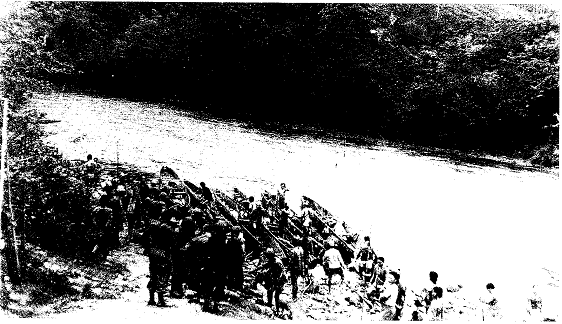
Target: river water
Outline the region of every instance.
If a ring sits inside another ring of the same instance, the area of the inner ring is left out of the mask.
[[[362,234],[369,234],[378,253],[386,258],[388,266],[401,269],[403,284],[415,289],[426,283],[430,269],[438,271],[442,285],[462,284],[467,291],[480,292],[488,282],[493,282],[499,294],[509,300],[503,305],[520,306],[529,287],[545,280],[544,267],[560,273],[560,230],[559,224],[560,180],[557,174],[453,163],[442,158],[413,156],[396,148],[380,146],[356,146],[315,139],[305,136],[281,136],[253,130],[233,122],[207,120],[161,105],[73,94],[36,95],[31,103],[50,118],[62,121],[44,126],[51,133],[48,138],[69,159],[84,159],[88,153],[103,159],[130,163],[157,173],[162,165],[167,165],[176,170],[180,176],[196,183],[203,181],[210,187],[226,190],[236,187],[249,194],[258,195],[264,189],[273,191],[280,182],[285,182],[290,189],[288,198],[291,207],[297,211],[300,196],[304,194],[315,200]]]

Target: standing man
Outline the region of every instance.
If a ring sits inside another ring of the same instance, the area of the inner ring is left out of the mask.
[[[343,271],[345,267],[345,265],[341,256],[340,252],[336,249],[335,244],[331,243],[328,249],[324,254],[323,259],[323,263],[325,272],[328,277],[328,284],[329,292],[331,292],[331,288],[332,278],[336,274],[340,276],[342,282],[344,279],[344,275]]]
[[[280,186],[277,191],[277,205],[278,209],[283,209],[286,205],[286,192],[290,190],[286,188],[286,184],[285,183],[281,183]]]
[[[370,237],[365,235],[364,240],[364,244],[361,248],[357,254],[358,269],[360,278],[364,281],[365,285],[371,281],[373,274],[374,262],[377,258],[375,253],[371,246],[370,241]]]
[[[311,228],[311,218],[314,212],[308,205],[304,199],[301,202],[301,220],[303,235],[303,246],[305,262],[308,266],[310,258],[312,254],[312,249],[310,237],[312,229]],[[306,273],[308,269],[307,267]]]
[[[186,270],[184,260],[184,252],[183,248],[192,237],[187,234],[188,230],[186,228],[188,224],[182,218],[182,211],[179,206],[173,206],[172,208],[168,208],[164,213],[168,214],[163,217],[169,219],[174,228],[174,232],[171,238],[172,240],[172,248],[171,259],[172,263],[171,280],[171,287],[170,296],[173,298],[183,298],[184,294],[183,285],[185,277],[185,272]]]
[[[254,201],[254,197],[252,196],[250,196],[250,197],[242,202],[243,210],[243,214],[242,218],[249,218],[251,214],[252,214],[256,207],[256,205]]]
[[[203,268],[205,275],[203,279],[203,286],[204,302],[203,311],[211,312],[219,312],[219,301],[224,297],[224,293],[228,271],[228,266],[226,262],[228,259],[227,242],[228,226],[224,221],[220,221],[212,227],[211,236],[206,245]],[[210,304],[213,304],[212,309]]]
[[[266,212],[261,204],[258,204],[250,216],[253,226],[258,232],[259,233],[263,232],[264,222],[264,218],[268,216]]]
[[[502,318],[499,312],[498,301],[494,293],[495,286],[491,283],[486,284],[486,291],[482,297],[480,297],[480,301],[482,304],[482,318],[485,322],[485,320],[497,320]]]
[[[304,251],[302,247],[302,241],[298,237],[294,240],[296,241],[295,246],[291,251],[290,256],[290,260],[289,267],[292,289],[292,296],[293,300],[297,300],[298,288],[298,279],[305,276],[305,270],[306,266],[304,258]]]
[[[156,305],[159,307],[167,307],[164,297],[164,294],[168,287],[171,272],[172,262],[172,249],[174,232],[176,232],[169,219],[165,219],[172,214],[168,213],[162,213],[158,220],[151,220],[149,224],[149,228],[145,234],[145,250],[149,258],[149,275],[150,279],[147,286],[150,294],[148,305]],[[156,304],[154,298],[156,292],[158,295],[158,303]]]
[[[387,271],[384,265],[384,261],[385,261],[384,257],[377,257],[377,263],[373,270],[373,275],[370,282],[374,286],[370,292],[369,291],[369,295],[373,295],[376,298],[378,298],[386,280]]]
[[[112,213],[111,209],[102,205],[102,207],[95,207],[92,213],[92,222],[88,232],[88,237],[92,242],[92,253],[94,258],[104,259],[108,256],[110,249],[111,251],[110,243],[112,239],[111,232]]]
[[[229,261],[228,265],[229,270],[228,277],[228,287],[231,289],[240,291],[243,289],[244,277],[244,269],[243,269],[245,258],[245,240],[242,232],[240,226],[234,226],[230,237],[228,241],[228,251]]]
[[[91,188],[95,185],[98,167],[98,163],[97,163],[92,159],[92,155],[88,153],[87,158],[87,160],[83,165],[84,172],[86,185]]]
[[[283,208],[281,210],[279,216],[279,231],[281,235],[287,235],[289,238],[291,235],[291,233],[289,229],[290,215],[290,211],[287,205],[285,204]]]
[[[310,233],[310,229],[312,218],[314,214],[314,212],[307,202],[306,203],[303,199],[301,206],[301,220],[303,228],[303,230],[308,236]]]
[[[280,295],[287,280],[284,267],[281,260],[276,256],[272,248],[268,248],[265,252],[266,263],[265,266],[265,272],[261,272],[256,279],[256,284],[262,282],[267,290],[267,304],[269,307],[273,307],[272,302],[275,296],[275,302],[276,312],[279,313],[280,303]]]

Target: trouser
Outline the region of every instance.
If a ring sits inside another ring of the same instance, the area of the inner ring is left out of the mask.
[[[128,226],[127,232],[128,240],[133,240],[135,237],[135,231],[137,224],[137,215],[133,214],[135,213],[129,213],[131,214],[127,214],[127,228]]]
[[[280,301],[280,296],[282,289],[283,288],[277,287],[272,287],[274,288],[269,288],[267,291],[267,305],[271,307],[272,307],[272,302],[274,296],[275,298],[275,306],[277,311],[279,311]]]
[[[299,274],[297,271],[291,271],[290,276],[292,288],[292,295],[293,299],[296,299],[298,294],[298,279],[300,275]]]
[[[209,311],[212,303],[214,301],[213,310],[218,310],[218,303],[224,296],[225,285],[225,281],[223,277],[213,274],[205,278],[204,289],[203,288],[204,294],[204,310]]]
[[[104,259],[108,256],[111,249],[110,243],[112,239],[108,228],[104,229],[103,228],[103,232],[99,231],[93,235],[95,235],[94,243],[95,242],[92,252],[94,256],[99,258]]]
[[[238,261],[239,262],[233,262],[232,267],[230,270],[229,279],[229,288],[231,288],[237,290],[241,290],[243,287],[244,278],[243,265],[243,260],[242,262]]]
[[[172,261],[171,284],[171,292],[174,294],[183,296],[184,292],[183,285],[185,277],[184,254],[180,251],[175,251],[172,255]]]
[[[342,278],[340,279],[343,280],[344,279],[344,275],[343,270],[340,266],[339,268],[329,268],[326,270],[326,274],[328,277],[328,283],[329,291],[331,291],[331,289],[332,277],[337,274],[338,275]]]
[[[115,249],[120,247],[120,239],[119,237],[120,229],[119,229],[117,224],[115,225],[109,229],[110,233],[110,241],[109,245],[111,249]]]
[[[401,319],[402,315],[402,307],[400,307],[396,306],[395,309],[395,314],[393,320],[397,320],[396,321]]]
[[[169,283],[171,268],[171,263],[168,258],[154,255],[149,255],[149,275],[150,279],[147,288],[152,292],[164,293],[167,289]]]
[[[358,268],[360,276],[364,281],[365,282],[370,282],[374,272],[373,271],[372,261],[368,260],[370,261],[361,261],[359,262],[359,266]]]

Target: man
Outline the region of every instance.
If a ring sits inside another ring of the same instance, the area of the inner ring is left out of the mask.
[[[376,265],[374,266],[373,273],[370,283],[373,287],[369,294],[377,298],[379,297],[381,290],[384,285],[386,281],[387,270],[384,265],[384,261],[385,261],[384,257],[378,257]]]
[[[186,244],[193,236],[191,233],[191,229],[188,228],[190,224],[182,214],[182,211],[177,205],[164,211],[165,215],[164,218],[169,219],[174,228],[175,231],[172,236],[172,247],[171,260],[172,264],[171,281],[171,287],[170,296],[174,298],[183,298],[184,294],[183,285],[185,281],[185,273],[186,269],[184,259],[184,252],[183,248]]]
[[[304,251],[302,247],[302,241],[298,236],[295,240],[295,245],[290,254],[289,270],[290,274],[292,289],[292,296],[293,300],[297,300],[298,288],[298,278],[305,276],[305,270],[306,266],[304,258]]]
[[[323,260],[323,264],[325,272],[328,277],[328,287],[330,293],[331,289],[332,277],[336,274],[340,276],[342,282],[344,279],[344,271],[345,265],[342,258],[340,253],[332,242],[329,246],[328,250],[324,253]]]
[[[307,235],[303,235],[301,242],[301,246],[303,250],[303,264],[304,262],[303,275],[306,278],[310,277],[309,276],[309,271],[310,257],[312,254],[312,245],[310,240],[308,236]]]
[[[286,192],[289,191],[286,187],[285,183],[281,183],[280,186],[277,191],[277,206],[279,209],[283,209],[286,205]]]
[[[301,212],[301,218],[303,229],[307,234],[310,234],[310,228],[314,212],[308,203],[307,203],[303,200],[301,207],[302,211]]]
[[[214,200],[213,195],[211,191],[206,185],[204,182],[201,182],[200,185],[202,189],[203,197],[207,202],[211,202]]]
[[[429,287],[423,289],[421,293],[418,297],[414,302],[416,309],[414,312],[413,317],[419,320],[423,320],[427,313],[430,307],[434,297],[433,291],[435,287],[437,287],[438,274],[434,271],[430,271],[429,274],[430,283]]]
[[[91,243],[93,258],[104,259],[108,256],[110,249],[111,236],[112,232],[111,231],[112,213],[111,209],[102,205],[101,207],[95,207],[92,213],[92,221],[87,233],[87,238]]]
[[[289,237],[291,236],[291,233],[289,229],[290,215],[290,211],[287,205],[283,205],[285,206],[281,209],[279,216],[279,231],[281,235],[285,235]]]
[[[428,310],[433,300],[433,296],[432,292],[435,287],[437,287],[438,274],[434,271],[430,271],[429,275],[430,283],[431,281],[430,287],[422,290],[423,302],[423,303],[425,307],[425,312],[427,315],[427,310]]]
[[[255,209],[256,207],[253,196],[250,196],[250,197],[246,199],[241,202],[242,206],[240,218],[249,218],[249,217]]]
[[[379,298],[382,308],[381,316],[381,320],[394,320],[397,314],[397,301],[399,293],[399,288],[398,284],[400,277],[398,273],[394,271],[390,271],[388,279],[386,284]]]
[[[98,167],[98,163],[97,163],[92,159],[92,155],[88,153],[87,157],[87,161],[83,164],[83,168],[85,176],[85,181],[87,186],[92,187],[95,185]]]
[[[118,248],[120,245],[119,233],[123,225],[122,212],[120,201],[118,197],[114,193],[114,187],[111,182],[107,182],[103,187],[104,193],[99,199],[99,203],[101,207],[111,209],[111,214],[105,227],[104,231],[106,235],[104,235],[107,240],[106,244],[109,249]]]
[[[253,227],[260,232],[263,230],[264,222],[264,218],[268,216],[262,205],[257,205],[255,209],[250,216],[250,221],[251,219]]]
[[[158,220],[150,220],[149,227],[145,235],[145,250],[149,258],[149,275],[150,279],[147,286],[150,294],[148,305],[156,305],[159,307],[166,307],[167,305],[164,298],[164,294],[167,289],[171,272],[172,262],[171,258],[172,254],[173,236],[176,231],[170,222],[170,219],[165,219],[171,215],[170,213],[162,213]],[[158,303],[156,304],[154,298],[156,292],[158,295]]]
[[[365,285],[371,281],[373,275],[374,261],[377,257],[375,253],[370,244],[370,237],[365,235],[364,240],[364,244],[359,251],[356,258],[357,259],[359,274],[360,278],[364,281]]]
[[[114,248],[119,248],[121,244],[119,234],[123,227],[124,219],[123,210],[120,197],[116,193],[115,189],[111,189],[109,193],[110,196],[109,205],[112,211],[111,236],[111,246]]]
[[[229,262],[227,266],[229,270],[228,277],[228,288],[240,291],[243,289],[244,278],[244,274],[243,267],[245,260],[245,240],[241,228],[238,226],[234,226],[231,234],[228,240],[227,246],[228,250]]]
[[[208,311],[219,312],[218,303],[224,297],[224,293],[228,272],[228,266],[227,262],[228,258],[227,242],[228,226],[225,221],[220,221],[211,228],[211,236],[206,245],[203,268],[204,268],[203,288],[204,302],[203,311]],[[211,303],[214,306],[211,308]]]
[[[486,291],[483,296],[479,298],[479,299],[482,304],[482,320],[497,320],[502,318],[499,312],[498,301],[494,293],[495,286],[491,283],[486,284]]]
[[[258,274],[255,284],[263,282],[267,292],[267,304],[269,307],[273,307],[272,302],[275,296],[275,309],[278,314],[280,306],[280,295],[287,280],[284,267],[282,262],[275,254],[273,248],[268,248],[264,254],[266,259],[265,270]]]
[[[430,306],[428,309],[428,314],[430,318],[430,320],[435,321],[443,320],[443,289],[440,287],[436,286],[432,289],[431,293],[432,297],[432,301]]]

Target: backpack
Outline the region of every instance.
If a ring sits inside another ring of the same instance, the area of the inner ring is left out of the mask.
[[[359,253],[359,257],[361,261],[367,261],[372,260],[375,258],[375,254],[372,248],[370,247],[363,247],[360,251]]]

